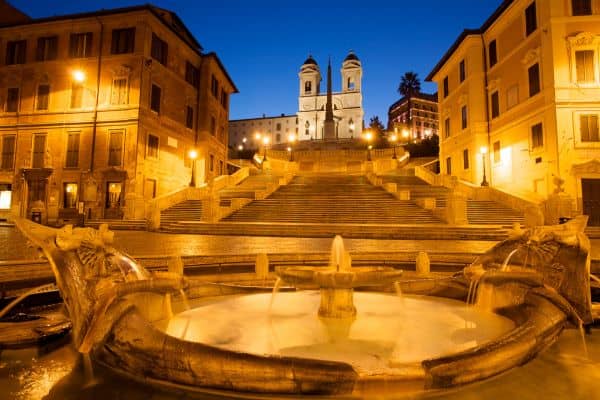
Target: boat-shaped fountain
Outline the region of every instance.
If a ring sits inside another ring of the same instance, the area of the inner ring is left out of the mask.
[[[568,226],[514,232],[513,237],[490,250],[478,262],[452,278],[398,282],[402,273],[391,268],[354,268],[340,238],[335,240],[331,265],[319,268],[293,267],[276,271],[283,282],[304,290],[279,293],[273,303],[270,293],[226,296],[173,315],[169,308],[170,296],[192,291],[200,283],[175,273],[152,273],[112,246],[112,234],[104,226],[98,230],[67,227],[57,231],[20,219],[16,225],[45,253],[55,273],[57,283],[73,325],[73,341],[79,351],[115,371],[136,380],[194,390],[215,389],[266,394],[343,395],[372,393],[384,387],[391,390],[425,390],[453,387],[485,379],[525,363],[555,341],[567,324],[576,326],[591,322],[589,287],[589,241],[580,231]],[[471,297],[484,304],[477,308],[468,304]],[[397,296],[393,287],[402,287],[403,296]],[[471,282],[479,282],[476,295],[468,294],[476,285]],[[511,262],[502,267],[511,252]]]

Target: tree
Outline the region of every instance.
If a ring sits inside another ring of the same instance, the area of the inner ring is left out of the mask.
[[[408,125],[412,131],[412,117],[411,108],[412,104],[411,100],[416,94],[420,93],[421,87],[421,83],[417,73],[410,71],[404,74],[401,78],[401,81],[398,90],[399,94],[407,99],[408,111]]]
[[[372,131],[374,139],[374,148],[386,147],[383,140],[385,129],[384,125],[383,125],[378,116],[373,116],[370,120],[368,129]]]

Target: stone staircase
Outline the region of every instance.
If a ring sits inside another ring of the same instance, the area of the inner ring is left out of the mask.
[[[497,202],[484,200],[475,200],[469,199],[467,202],[467,216],[469,224],[480,225],[498,225],[511,226],[515,223],[522,224],[524,220],[523,213],[512,209]],[[381,177],[384,183],[396,183],[398,191],[403,190],[410,190],[411,199],[415,200],[425,198],[435,198],[437,208],[444,208],[446,205],[446,200],[450,193],[450,189],[443,186],[433,186],[414,175],[414,169],[411,174],[405,170],[403,174],[386,175]]]
[[[320,224],[435,224],[441,222],[428,211],[420,208],[412,201],[397,200],[394,196],[379,187],[372,186],[364,176],[343,175],[309,175],[297,176],[287,185],[280,188],[267,198],[262,200],[256,200],[223,220],[230,222],[256,222]]]
[[[202,200],[188,200],[161,211],[161,226],[176,223],[180,221],[200,221],[202,217]]]

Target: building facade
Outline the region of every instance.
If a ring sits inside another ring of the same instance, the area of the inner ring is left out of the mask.
[[[279,116],[270,117],[264,116],[261,118],[229,120],[229,146],[234,150],[243,150],[258,149],[263,146],[262,139],[263,135],[269,138],[269,144],[275,144],[288,143],[291,134],[296,137],[298,132],[296,115],[288,115],[282,114]],[[261,139],[257,139],[256,133],[261,133]]]
[[[39,19],[0,27],[0,153],[0,208],[15,215],[32,217],[44,223],[60,223],[82,213],[92,218],[143,219],[148,200],[190,185],[192,166],[196,166],[196,184],[225,172],[229,96],[237,90],[214,53],[204,54],[200,45],[175,14],[169,11],[148,5]],[[194,162],[188,157],[193,148],[199,156]]]
[[[399,100],[390,106],[388,112],[388,130],[396,132],[402,136],[409,136],[405,139],[418,140],[438,134],[438,111],[437,94],[418,93],[411,97],[409,105],[408,98],[404,97]]]
[[[557,182],[564,179],[564,190],[574,199],[577,211],[590,215],[592,225],[600,225],[600,138],[599,133],[600,99],[600,2],[592,0],[505,0],[494,14],[479,29],[465,30],[427,78],[438,83],[440,124],[440,163],[443,172],[477,184],[483,182],[484,168],[487,173],[486,179],[490,184],[524,196],[546,198],[557,189]]]

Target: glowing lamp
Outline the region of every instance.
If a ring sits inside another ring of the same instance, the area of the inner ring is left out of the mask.
[[[79,69],[72,71],[72,77],[75,82],[81,83],[85,81],[86,77],[86,75],[84,71]]]
[[[198,155],[197,151],[192,149],[188,153],[189,158],[193,160],[195,160],[196,159]]]
[[[480,154],[484,155],[487,154],[488,150],[489,149],[485,146],[482,146],[480,149]]]

